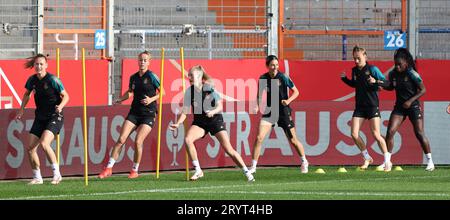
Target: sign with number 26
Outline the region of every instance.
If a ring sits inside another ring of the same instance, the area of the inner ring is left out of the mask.
[[[401,48],[405,48],[406,46],[406,33],[401,33],[400,31],[396,30],[391,30],[389,31],[385,31],[384,34],[384,49],[387,50],[395,50]]]

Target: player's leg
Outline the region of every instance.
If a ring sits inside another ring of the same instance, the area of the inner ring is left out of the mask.
[[[423,151],[426,156],[427,160],[427,164],[426,171],[433,171],[435,168],[434,164],[432,160],[431,153],[430,144],[428,139],[425,135],[423,123],[423,119],[421,118],[417,118],[419,119],[411,120],[414,130],[415,135],[418,140],[419,141]]]
[[[198,160],[197,153],[194,143],[196,141],[204,137],[206,133],[206,131],[202,128],[196,125],[192,125],[189,129],[186,135],[185,140],[186,147],[189,156],[195,169],[195,173],[194,174],[190,179],[192,180],[196,180],[200,178],[204,175],[202,171]]]
[[[381,135],[380,128],[381,118],[379,117],[374,117],[369,120],[371,132],[377,143],[381,151],[383,152],[384,156],[384,171],[390,172],[392,168],[392,164],[390,160],[391,156],[387,149],[387,145],[385,140]]]
[[[283,128],[287,137],[290,142],[294,147],[298,154],[301,158],[301,172],[304,173],[308,173],[308,168],[309,164],[306,158],[306,154],[305,153],[303,144],[301,143],[296,134],[296,130],[295,127],[291,127],[290,129],[288,128]]]
[[[251,174],[252,173],[255,173],[258,159],[259,159],[261,146],[263,141],[267,135],[271,130],[273,124],[265,120],[261,120],[259,125],[257,137],[256,138],[253,146],[252,157],[252,165],[250,169]]]
[[[57,161],[55,153],[51,147],[51,143],[54,139],[55,136],[53,132],[49,130],[44,130],[40,139],[39,142],[43,149],[46,154],[46,156],[48,160],[51,164],[53,172],[53,179],[51,183],[54,184],[59,184],[59,183],[62,179],[62,177],[59,170],[59,165]]]
[[[119,156],[123,146],[125,144],[126,140],[133,130],[135,129],[136,125],[132,122],[128,120],[125,120],[122,127],[120,135],[113,148],[111,152],[110,158],[107,165],[103,171],[99,174],[99,178],[101,178],[102,179],[112,175],[112,169],[115,163]]]
[[[255,180],[253,176],[249,171],[243,160],[241,156],[231,145],[227,131],[223,130],[216,133],[215,136],[218,140],[221,145],[224,149],[225,151],[233,160],[243,171],[246,176],[248,181],[250,182]]]
[[[28,183],[32,185],[39,184],[43,184],[43,181],[42,176],[40,170],[40,163],[39,158],[37,152],[38,146],[40,145],[40,141],[38,137],[34,134],[30,133],[29,138],[29,143],[27,151],[28,151],[29,159],[30,164],[33,172],[33,180]]]
[[[133,162],[134,162],[132,169],[128,177],[129,178],[136,178],[139,176],[138,173],[139,165],[142,157],[143,149],[143,144],[145,139],[151,131],[153,129],[147,124],[141,124],[136,130],[135,147],[134,158]]]
[[[351,136],[357,146],[360,150],[362,154],[364,159],[364,164],[359,168],[363,169],[367,169],[370,164],[374,162],[372,158],[369,154],[366,148],[366,145],[362,139],[359,134],[361,126],[363,125],[365,118],[359,117],[352,117],[351,124]]]

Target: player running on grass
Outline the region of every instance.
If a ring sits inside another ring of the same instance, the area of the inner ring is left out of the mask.
[[[128,90],[120,98],[115,101],[117,105],[133,96],[133,101],[128,116],[123,124],[120,136],[113,148],[109,161],[105,169],[98,176],[102,179],[112,175],[112,169],[119,155],[126,140],[135,128],[137,133],[136,135],[135,142],[134,163],[129,175],[128,178],[137,178],[139,175],[138,170],[142,155],[143,147],[143,143],[145,139],[151,131],[154,124],[157,111],[156,108],[156,101],[159,97],[160,82],[158,77],[153,72],[149,70],[149,66],[151,58],[151,54],[147,50],[138,55],[138,59],[139,71],[130,77],[129,86]]]
[[[230,142],[221,113],[223,106],[220,98],[212,86],[212,80],[201,65],[190,68],[188,75],[191,85],[186,91],[184,97],[184,101],[182,113],[176,123],[170,125],[170,129],[173,130],[177,129],[181,123],[183,123],[190,111],[190,108],[193,107],[194,118],[191,126],[187,132],[185,139],[188,154],[196,171],[190,179],[191,180],[196,180],[204,176],[204,174],[200,166],[194,142],[205,137],[207,133],[215,136],[218,140],[225,151],[242,170],[248,181],[251,182],[255,180],[253,176],[249,171],[238,152],[233,149]]]
[[[373,161],[367,150],[366,145],[359,135],[360,129],[366,119],[369,120],[371,131],[379,146],[384,155],[384,164],[386,164],[383,170],[389,172],[392,168],[392,164],[390,161],[391,154],[388,152],[386,143],[383,137],[381,136],[380,131],[381,118],[379,110],[379,105],[378,92],[379,88],[377,84],[372,84],[377,80],[384,80],[385,78],[377,67],[367,63],[367,54],[365,49],[357,46],[353,47],[353,57],[356,66],[352,68],[352,75],[350,80],[346,77],[345,72],[341,74],[342,81],[349,86],[355,88],[356,92],[355,99],[355,110],[354,110],[351,122],[351,135],[355,143],[361,151],[364,158],[364,164],[359,168],[363,169],[367,169],[368,167]]]
[[[255,173],[260,153],[262,143],[268,133],[269,133],[276,123],[283,129],[289,141],[295,148],[295,149],[301,158],[301,173],[307,173],[309,164],[306,158],[303,146],[297,137],[293,121],[291,115],[291,109],[288,105],[299,96],[299,91],[288,77],[279,71],[278,57],[271,55],[266,58],[266,65],[268,72],[264,74],[259,78],[257,104],[254,111],[258,112],[262,97],[262,92],[267,91],[267,106],[271,106],[271,111],[263,114],[260,122],[257,136],[254,145],[252,157],[252,165],[250,171],[251,173]],[[288,96],[288,88],[293,92],[291,96]],[[271,104],[272,100],[276,103]],[[277,96],[278,93],[278,97],[271,97],[273,96]]]
[[[389,72],[388,80],[382,81],[382,80],[375,82],[385,89],[391,91],[395,89],[396,95],[396,100],[395,105],[390,117],[386,137],[387,147],[389,152],[392,152],[394,144],[393,137],[407,116],[413,125],[413,126],[416,137],[420,143],[427,160],[426,171],[433,171],[435,168],[431,155],[430,143],[425,135],[423,121],[423,113],[420,106],[419,98],[425,94],[426,90],[422,80],[416,69],[413,57],[408,50],[404,48],[401,48],[396,51],[394,56],[395,68]],[[381,167],[386,166],[383,163]]]
[[[54,152],[50,145],[54,138],[59,133],[64,121],[63,113],[63,109],[69,100],[69,96],[60,80],[55,76],[47,72],[48,63],[45,55],[38,54],[26,62],[25,68],[34,68],[35,74],[29,77],[25,86],[26,90],[23,96],[23,101],[20,108],[17,113],[16,119],[21,119],[32,92],[34,93],[34,98],[36,107],[35,114],[35,119],[30,131],[28,151],[29,159],[33,173],[33,180],[28,183],[32,185],[39,184],[44,184],[40,170],[40,161],[37,153],[37,149],[40,145],[45,152],[47,158],[51,164],[53,172],[53,177],[51,184],[58,184],[63,180],[59,170],[59,166]]]

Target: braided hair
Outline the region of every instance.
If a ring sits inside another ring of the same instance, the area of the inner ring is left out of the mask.
[[[394,60],[403,60],[407,62],[408,68],[411,68],[417,71],[414,59],[412,55],[409,51],[408,49],[404,48],[400,48],[396,50],[394,56]]]

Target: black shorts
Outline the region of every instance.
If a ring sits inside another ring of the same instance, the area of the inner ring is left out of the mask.
[[[410,117],[408,118],[412,121],[414,121],[418,119],[422,119],[423,117],[423,113],[421,109],[420,105],[414,105],[409,108],[410,109],[406,109],[401,106],[395,104],[394,109],[391,114],[405,116]]]
[[[289,138],[293,138],[293,134],[291,134],[290,130],[295,127],[291,114],[291,110],[290,108],[286,108],[284,113],[280,114],[278,118],[276,121],[270,117],[270,114],[263,115],[261,120],[267,121],[268,122],[272,124],[272,127],[276,126],[275,125],[275,123],[284,130],[284,131]]]
[[[357,117],[362,118],[369,119],[369,120],[375,117],[379,117],[381,118],[379,110],[379,107],[368,107],[364,108],[356,108],[353,113],[353,116],[351,117]]]
[[[205,135],[201,138],[203,138],[209,133],[212,135],[214,135],[219,132],[222,131],[226,131],[226,127],[224,121],[222,120],[212,120],[207,122],[203,121],[195,121],[195,119],[192,123],[192,125],[195,125],[205,130]]]
[[[55,136],[59,133],[63,125],[64,119],[63,115],[61,114],[53,113],[55,114],[52,114],[50,119],[40,120],[42,119],[35,119],[31,128],[30,133],[35,135],[39,138],[41,137],[43,132],[47,130],[51,131]]]
[[[153,116],[139,116],[129,113],[126,119],[127,120],[134,124],[138,127],[142,124],[145,124],[153,128],[153,126],[155,122],[155,117]]]

